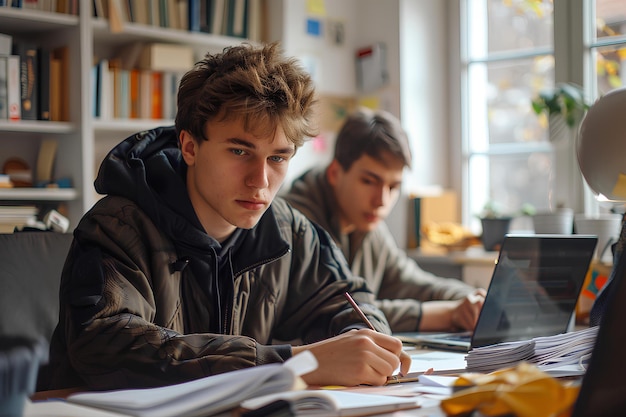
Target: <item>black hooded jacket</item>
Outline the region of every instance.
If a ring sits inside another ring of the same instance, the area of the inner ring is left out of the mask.
[[[51,344],[50,367],[42,374],[38,389],[54,389],[77,386],[107,389],[166,385],[241,368],[286,360],[291,354],[290,345],[271,345],[278,340],[301,340],[308,343],[364,326],[342,295],[350,290],[379,331],[390,333],[385,316],[373,306],[374,300],[362,279],[352,275],[341,253],[327,234],[278,197],[255,226],[249,230],[238,229],[223,245],[205,233],[192,207],[185,185],[185,165],[178,147],[174,127],[162,127],[131,136],[114,148],[104,160],[95,183],[98,192],[106,195],[81,220],[74,232],[74,239],[64,267],[60,292],[60,319]]]

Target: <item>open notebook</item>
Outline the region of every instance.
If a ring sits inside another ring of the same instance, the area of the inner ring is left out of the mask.
[[[590,235],[520,235],[508,234],[505,238],[501,248],[479,319],[473,333],[469,332],[457,333],[401,333],[395,334],[403,341],[434,348],[467,351],[473,348],[502,342],[523,340],[566,332],[575,309],[578,297],[596,245],[597,237]]]

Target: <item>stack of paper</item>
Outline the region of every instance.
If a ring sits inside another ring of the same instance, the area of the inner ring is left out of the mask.
[[[597,327],[592,327],[577,331],[559,334],[552,336],[539,337],[524,341],[503,343],[471,349],[466,356],[467,372],[491,372],[498,369],[514,366],[521,361],[525,361],[535,365],[543,371],[548,371],[569,366],[570,372],[577,368],[580,373],[584,373],[585,366],[591,354],[595,341],[598,329]]]
[[[466,356],[467,371],[472,372],[491,372],[501,368],[511,367],[523,361],[531,361],[535,353],[535,343],[532,341],[523,341],[519,342],[508,342],[471,349]]]
[[[534,339],[535,343],[535,356],[532,362],[542,369],[549,369],[555,367],[566,365],[585,365],[590,357],[595,341],[597,335],[598,327],[596,326],[582,330],[549,337],[539,337]]]

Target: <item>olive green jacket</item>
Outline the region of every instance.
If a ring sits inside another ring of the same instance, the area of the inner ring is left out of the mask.
[[[338,218],[339,208],[331,186],[326,179],[325,168],[315,168],[306,172],[294,181],[291,187],[283,196],[288,202],[326,230],[340,247],[348,260],[354,274],[365,278],[368,285],[377,297],[377,306],[385,313],[393,332],[410,332],[418,330],[421,317],[421,302],[432,300],[451,300],[461,298],[475,290],[472,286],[466,284],[456,279],[439,277],[425,271],[398,246],[386,224],[382,222],[371,232],[354,232],[349,235],[342,234]]]

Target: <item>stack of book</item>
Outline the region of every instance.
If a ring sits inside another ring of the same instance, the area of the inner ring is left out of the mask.
[[[36,206],[26,205],[13,205],[15,206],[7,205],[9,206],[4,205],[0,207],[0,233],[12,233],[16,228],[20,228],[27,225],[34,224],[36,221],[38,210]]]

